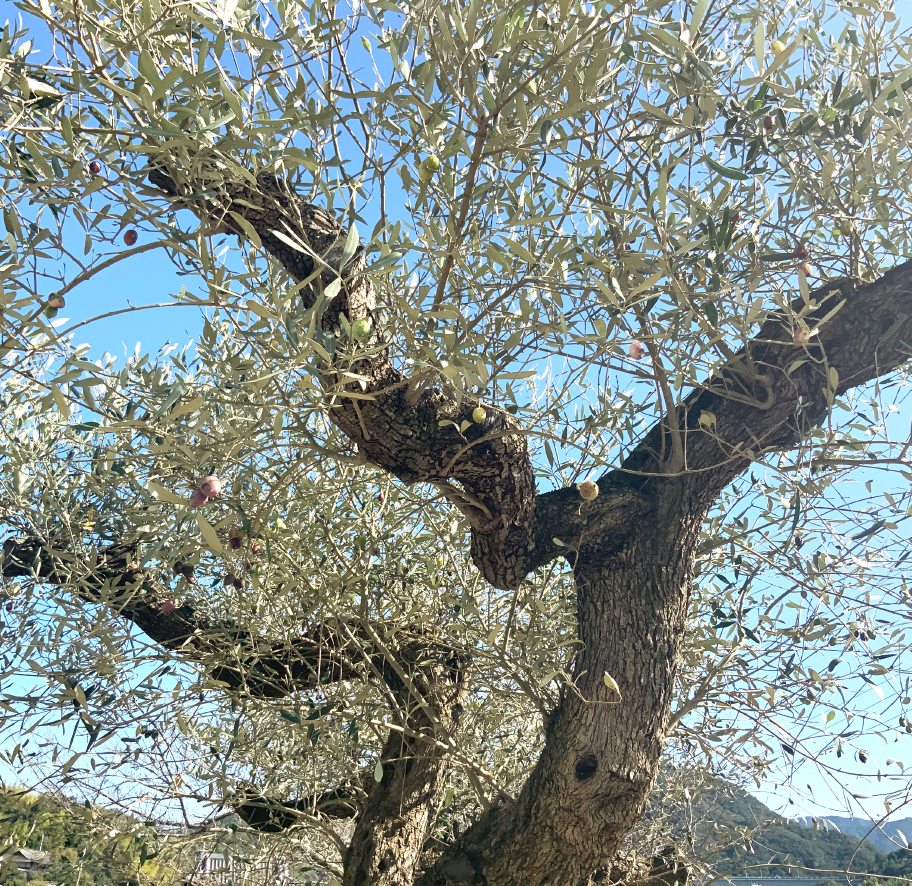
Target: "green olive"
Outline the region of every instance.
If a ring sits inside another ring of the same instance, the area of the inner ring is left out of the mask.
[[[440,168],[441,163],[439,159],[436,155],[430,155],[423,160],[419,167],[419,181],[425,184],[429,183]]]
[[[369,320],[365,318],[361,318],[352,323],[352,334],[354,339],[359,342],[366,340],[371,335],[371,325]]]

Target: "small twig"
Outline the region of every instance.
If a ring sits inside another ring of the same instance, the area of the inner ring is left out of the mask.
[[[474,190],[475,177],[483,155],[485,142],[488,130],[488,118],[481,118],[476,134],[474,148],[467,172],[463,198],[458,219],[451,236],[447,252],[441,271],[437,289],[432,306],[432,311],[437,311],[442,303],[449,275],[455,262],[454,253],[456,246],[455,240],[461,237],[468,215]]]
[[[445,481],[431,481],[432,485],[438,488],[446,498],[460,510],[471,522],[478,521],[477,512],[483,513],[490,520],[494,519],[490,510],[482,503],[464,491],[457,488]]]

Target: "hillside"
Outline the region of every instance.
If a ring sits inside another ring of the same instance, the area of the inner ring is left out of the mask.
[[[888,837],[899,831],[912,835],[912,818],[894,822],[871,834],[865,842],[859,841],[873,826],[865,820],[831,816],[817,828],[782,817],[743,790],[717,780],[695,797],[685,813],[665,819],[680,850],[690,858],[707,864],[722,874],[750,868],[743,876],[784,876],[805,871],[839,871],[847,868],[856,872],[912,879],[912,851],[897,847]],[[139,823],[115,813],[86,809],[71,802],[23,792],[0,790],[0,854],[11,845],[52,851],[57,859],[52,878],[63,886],[96,886],[130,882],[130,873],[147,857],[133,840],[143,832]],[[99,840],[99,831],[107,833],[110,825],[98,826],[113,815],[127,840]],[[170,878],[151,861],[142,866],[146,876],[164,886]],[[25,886],[14,876],[0,871],[0,881],[6,886]],[[879,846],[894,850],[888,855]]]
[[[897,834],[903,834],[907,840],[912,838],[912,818],[907,818],[896,821],[887,822],[878,826],[870,820],[840,816],[827,815],[826,820],[836,826],[842,833],[851,835],[865,840],[886,853],[891,853],[897,850],[908,852],[904,848],[904,839]]]
[[[300,885],[322,883],[320,871],[300,864],[298,858],[272,851],[255,837],[236,830],[240,821],[233,817],[222,817],[219,828],[173,829],[170,836],[160,836],[154,828],[125,813],[79,803],[64,796],[43,795],[22,789],[6,789],[0,783],[0,858],[14,849],[39,850],[50,854],[53,863],[39,874],[45,879],[28,881],[15,868],[15,863],[10,857],[0,864],[0,886],[45,886],[45,881],[65,886],[172,886],[183,879],[179,872],[191,872],[198,861],[198,851],[223,853],[246,865],[243,883],[260,884],[286,882],[275,870],[292,867]]]
[[[707,791],[696,804],[695,848],[700,856],[721,872],[732,872],[748,866],[756,876],[762,873],[756,866],[770,866],[768,870],[771,875],[786,875],[790,868],[825,871],[848,869],[865,873],[878,873],[886,861],[885,852],[868,842],[860,843],[857,837],[824,827],[813,829],[779,815],[739,788],[718,781],[711,791]]]
[[[880,872],[886,876],[891,877],[908,879],[912,879],[912,852],[908,849],[903,848],[894,851],[887,855],[881,868]]]

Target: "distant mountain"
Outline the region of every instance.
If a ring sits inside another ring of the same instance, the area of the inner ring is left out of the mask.
[[[750,876],[760,876],[764,867],[773,875],[785,875],[802,871],[837,871],[847,869],[863,873],[875,873],[881,870],[887,858],[884,851],[870,841],[860,843],[858,837],[843,830],[824,826],[808,827],[779,815],[742,789],[717,780],[694,801],[693,820],[699,822],[694,831],[694,846],[698,854],[709,861],[721,873],[750,868]],[[897,848],[888,842],[889,849]]]
[[[907,818],[896,821],[889,821],[877,826],[870,820],[840,816],[827,815],[824,820],[836,826],[840,832],[854,836],[860,840],[864,840],[886,853],[891,853],[898,850],[906,852],[906,842],[896,834],[903,834],[907,841],[912,842],[912,818]]]

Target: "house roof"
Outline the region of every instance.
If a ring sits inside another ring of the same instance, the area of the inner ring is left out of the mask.
[[[10,857],[20,856],[25,859],[40,864],[50,864],[52,860],[52,853],[24,848],[19,848],[14,850],[7,856],[0,857],[0,859]]]

